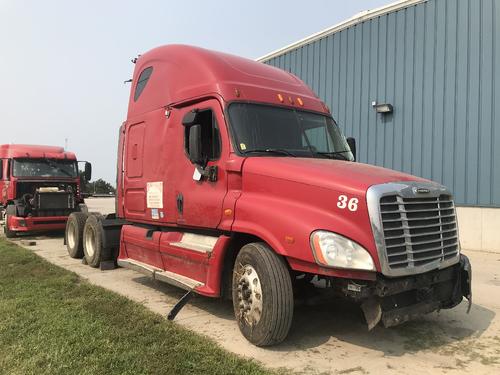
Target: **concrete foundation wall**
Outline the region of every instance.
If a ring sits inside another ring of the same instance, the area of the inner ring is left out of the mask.
[[[462,249],[469,250],[482,250],[500,253],[500,208],[461,207],[456,208],[458,219],[460,240]]]

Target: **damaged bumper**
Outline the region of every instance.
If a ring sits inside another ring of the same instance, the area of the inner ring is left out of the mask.
[[[357,284],[353,281],[347,281],[342,288],[343,294],[350,298],[360,302],[370,330],[381,322],[386,328],[400,324],[436,310],[453,308],[462,302],[464,296],[469,302],[467,313],[471,309],[472,299],[471,280],[472,274],[470,262],[466,256],[461,255],[459,263],[445,269],[432,271],[422,274],[392,279],[379,276],[376,281],[362,285]]]

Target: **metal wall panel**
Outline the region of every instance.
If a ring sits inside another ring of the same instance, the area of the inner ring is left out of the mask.
[[[500,207],[500,0],[430,0],[362,22],[270,59],[265,62],[296,74],[305,81],[330,107],[334,116],[347,136],[355,136],[358,142],[359,161],[395,169],[440,182],[452,189],[458,205],[489,206]],[[394,104],[393,115],[379,115],[371,106],[372,101]]]

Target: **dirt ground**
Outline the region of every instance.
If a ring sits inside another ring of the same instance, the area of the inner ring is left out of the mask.
[[[473,270],[473,294],[474,301],[470,314],[466,314],[466,302],[453,309],[430,314],[419,320],[398,327],[387,329],[376,327],[373,331],[368,332],[359,307],[341,301],[318,298],[298,301],[294,314],[294,320],[289,336],[285,342],[277,346],[263,349],[250,345],[239,332],[234,320],[231,303],[199,296],[194,297],[180,312],[175,321],[179,324],[211,338],[228,350],[261,362],[268,367],[285,367],[300,373],[313,374],[331,373],[336,374],[455,374],[468,373],[483,374],[500,373],[500,264],[500,254],[472,251],[467,251]],[[170,309],[182,295],[182,290],[150,280],[137,272],[125,269],[102,271],[91,268],[68,256],[60,234],[35,237],[37,245],[27,247],[49,261],[72,271],[94,284],[107,288],[143,304],[153,311],[166,316]],[[107,198],[86,200],[91,211],[110,212],[114,211],[114,200]]]

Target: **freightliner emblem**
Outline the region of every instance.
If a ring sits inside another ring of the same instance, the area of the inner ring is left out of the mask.
[[[423,194],[430,193],[430,190],[426,188],[418,187],[414,187],[413,190],[414,193]]]

